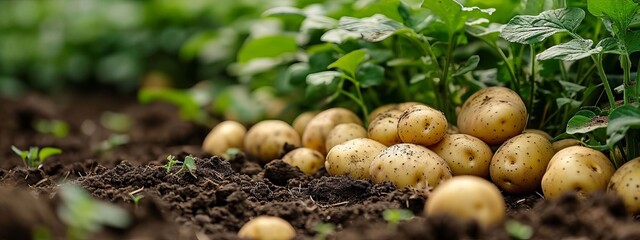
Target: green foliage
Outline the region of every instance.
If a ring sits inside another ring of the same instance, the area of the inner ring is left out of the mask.
[[[513,239],[522,240],[530,239],[533,235],[534,233],[532,227],[529,226],[519,222],[515,220],[507,220],[505,223],[505,229]]]
[[[93,199],[90,194],[80,187],[70,184],[63,184],[60,189],[59,193],[62,200],[62,204],[57,210],[58,217],[69,226],[68,233],[68,239],[87,239],[94,233],[102,228],[102,226],[107,226],[117,228],[125,228],[131,223],[131,219],[127,212],[113,205]]]
[[[397,224],[403,221],[410,219],[414,217],[413,213],[409,210],[407,209],[388,209],[384,211],[383,212],[383,217],[388,223],[396,225]]]
[[[20,156],[22,160],[26,167],[31,168],[39,168],[45,161],[48,157],[62,153],[62,150],[58,148],[48,147],[41,148],[37,147],[30,147],[28,151],[26,150],[22,150],[12,145],[11,148],[13,152]]]
[[[133,123],[129,116],[125,114],[117,113],[107,111],[102,113],[100,117],[100,121],[101,125],[108,129],[112,131],[121,133],[129,131]]]
[[[179,165],[177,164],[181,164],[181,168],[174,174],[177,174],[185,170],[191,175],[195,178],[197,178],[196,174],[197,170],[197,166],[195,162],[195,158],[191,156],[187,156],[183,161],[176,160],[175,156],[169,155],[167,158],[167,162],[164,166],[168,174],[172,169],[173,167]]]
[[[331,234],[335,232],[335,225],[331,223],[319,223],[314,226],[314,230],[316,234],[313,239],[316,240],[325,240]]]
[[[41,133],[48,134],[50,134],[57,138],[63,138],[67,136],[69,132],[69,126],[66,122],[59,120],[54,120],[38,119],[33,122],[33,126],[35,130]]]

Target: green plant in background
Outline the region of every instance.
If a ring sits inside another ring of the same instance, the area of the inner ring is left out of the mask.
[[[70,130],[69,126],[66,122],[59,120],[36,119],[32,124],[35,130],[41,133],[50,134],[57,138],[63,138],[67,136]]]
[[[123,133],[129,131],[133,123],[131,119],[128,115],[120,113],[116,113],[108,111],[101,113],[100,122],[102,126],[109,130],[119,133]]]
[[[93,146],[92,147],[94,152],[99,153],[103,153],[109,151],[118,147],[126,144],[129,143],[130,139],[128,135],[122,134],[111,134],[108,138],[100,142]]]
[[[316,240],[325,240],[331,234],[335,232],[335,225],[331,223],[326,223],[320,222],[322,223],[319,223],[314,226],[314,230],[316,234],[313,239]]]
[[[384,220],[393,225],[396,225],[403,221],[408,220],[414,217],[414,213],[407,209],[388,209],[384,211],[383,211],[382,215]]]
[[[68,239],[89,239],[92,234],[99,230],[104,226],[119,228],[124,228],[130,225],[131,219],[127,212],[116,206],[93,199],[90,194],[80,187],[72,184],[63,184],[60,188],[59,193],[62,199],[62,203],[57,210],[58,217],[68,226]]]
[[[58,148],[48,147],[41,148],[37,147],[30,147],[29,150],[22,150],[12,145],[11,150],[19,156],[20,156],[22,160],[26,167],[31,168],[40,168],[47,158],[54,155],[61,154],[62,150]]]
[[[520,240],[525,240],[530,239],[533,235],[533,229],[529,226],[521,223],[515,220],[507,220],[505,223],[505,229],[510,236],[515,239]]]

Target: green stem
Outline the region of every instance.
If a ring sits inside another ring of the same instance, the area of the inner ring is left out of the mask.
[[[640,136],[640,131],[637,129],[629,129],[627,133],[627,136],[625,136],[626,146],[626,151],[627,161],[636,158],[640,156],[640,142],[638,141]],[[621,149],[622,152],[625,149]]]
[[[516,75],[515,72],[513,64],[505,54],[503,50],[496,44],[485,39],[481,38],[484,42],[496,51],[506,65],[510,76],[514,90],[518,93],[520,92],[519,87],[519,80]]]
[[[369,119],[369,113],[367,108],[365,104],[364,105],[364,100],[360,87],[360,83],[354,79],[356,78],[354,77],[346,77],[344,78],[352,82],[356,91],[357,96],[345,91],[341,88],[340,89],[341,93],[343,94],[351,99],[357,103],[360,107],[363,113],[364,117],[364,125],[368,127]]]
[[[615,108],[615,101],[614,97],[613,92],[609,83],[603,67],[602,64],[602,55],[600,54],[595,57],[591,56],[594,61],[599,74],[604,86],[608,99],[611,111]]]
[[[640,59],[638,62],[638,67],[636,73],[636,92],[635,101],[636,103],[640,103]]]
[[[396,67],[395,69],[394,67],[394,72],[397,78],[399,88],[402,98],[404,101],[408,101],[410,98],[410,96],[406,80],[403,73],[402,74],[402,70],[400,67]]]
[[[626,105],[630,104],[632,99],[635,100],[637,96],[636,89],[636,82],[634,81],[632,82],[630,78],[631,64],[630,59],[628,54],[624,54],[620,56],[621,60],[621,64],[623,69],[623,73],[624,95],[624,104]]]
[[[581,75],[577,82],[577,84],[582,85],[585,80],[590,76],[591,76],[596,69],[596,65],[595,64],[590,67],[589,68],[584,75]]]
[[[440,96],[440,104],[439,108],[444,113],[446,117],[451,123],[455,125],[456,118],[454,109],[452,108],[453,104],[444,104],[451,99],[451,95],[449,87],[451,79],[449,73],[453,60],[453,52],[456,46],[456,34],[451,34],[449,39],[448,48],[445,57],[445,63],[442,72],[441,78],[438,84],[438,89]]]
[[[531,70],[530,87],[531,87],[530,91],[529,108],[529,115],[532,116],[533,114],[535,98],[535,83],[536,69],[535,48],[534,44],[530,44],[530,56]]]

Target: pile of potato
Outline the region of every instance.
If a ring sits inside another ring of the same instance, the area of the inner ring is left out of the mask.
[[[581,194],[607,189],[607,184],[612,192],[628,187],[629,176],[633,174],[635,186],[639,186],[637,167],[623,173],[626,177],[613,177],[615,170],[608,158],[600,152],[578,145],[578,141],[564,140],[552,143],[551,136],[539,130],[525,129],[528,117],[526,108],[522,100],[515,92],[503,87],[491,87],[479,91],[469,97],[460,109],[457,119],[457,126],[450,126],[443,113],[429,106],[414,102],[385,105],[371,112],[371,123],[365,127],[357,115],[345,108],[334,108],[319,112],[310,112],[300,115],[291,125],[277,120],[263,121],[246,130],[237,124],[223,123],[214,128],[203,144],[203,148],[219,156],[228,148],[241,148],[249,157],[265,162],[279,158],[309,174],[313,174],[323,167],[332,175],[345,175],[357,179],[368,179],[374,182],[390,181],[398,187],[410,187],[430,193],[425,209],[427,213],[450,213],[465,219],[476,219],[483,225],[498,223],[504,218],[504,201],[498,188],[505,192],[515,194],[529,193],[541,189],[546,197],[552,198],[569,191],[575,191]],[[637,195],[624,198],[631,211],[639,211],[640,205]],[[285,145],[298,148],[284,155]],[[474,206],[465,207],[458,199],[463,199]],[[638,166],[640,160],[636,160],[633,166]],[[223,133],[233,133],[223,137]]]

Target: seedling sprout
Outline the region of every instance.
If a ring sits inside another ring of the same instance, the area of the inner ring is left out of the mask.
[[[30,147],[28,151],[26,150],[22,150],[12,145],[11,149],[19,156],[20,156],[22,160],[26,167],[31,168],[40,168],[41,166],[47,158],[53,155],[61,154],[62,150],[58,148],[50,147],[46,147],[41,149],[38,147]]]

